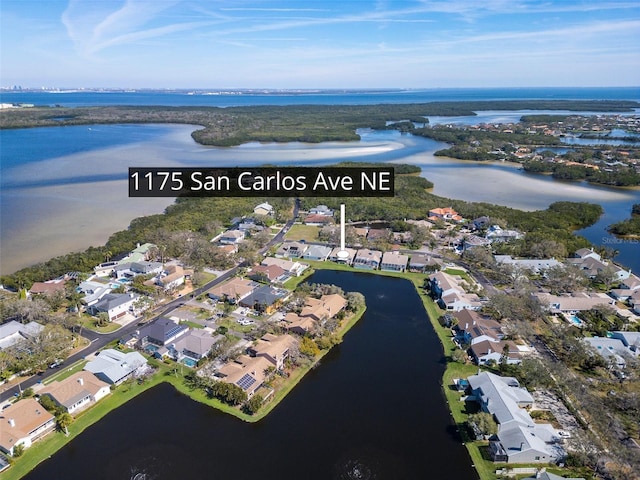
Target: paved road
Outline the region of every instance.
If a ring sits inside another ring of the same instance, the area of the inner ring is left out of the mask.
[[[90,355],[103,348],[109,343],[133,333],[140,327],[138,322],[133,322],[113,332],[106,334],[101,334],[88,330],[83,331],[83,336],[91,342],[89,346],[79,352],[68,357],[65,361],[65,365],[70,365]],[[156,308],[153,317],[148,323],[154,323],[159,317],[169,316],[172,311],[185,304],[189,298],[194,298],[205,292],[214,286],[234,276],[238,270],[246,265],[240,264],[217,277],[203,286],[193,290],[187,297],[180,297]],[[59,369],[49,369],[41,375],[35,375],[23,381],[19,384],[0,393],[0,403],[14,396],[22,390],[29,388],[57,373]],[[299,209],[299,200],[296,199],[293,212],[293,218],[287,222],[283,229],[259,252],[263,254],[273,245],[283,241],[285,233],[290,229],[298,215]]]

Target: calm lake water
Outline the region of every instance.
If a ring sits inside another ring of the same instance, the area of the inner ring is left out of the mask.
[[[362,319],[322,361],[320,366],[308,374],[272,413],[256,424],[249,424],[192,401],[167,385],[161,385],[132,400],[94,425],[27,476],[27,480],[78,479],[130,480],[140,473],[146,474],[145,480],[184,479],[240,479],[397,480],[436,478],[433,473],[446,474],[437,478],[470,480],[478,478],[452,423],[440,384],[444,366],[442,347],[426,316],[419,297],[408,281],[362,273],[318,271],[308,281],[339,285],[346,291],[360,291],[365,295],[368,309]]]

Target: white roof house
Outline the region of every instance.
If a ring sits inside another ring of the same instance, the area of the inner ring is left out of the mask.
[[[13,320],[1,325],[0,326],[0,350],[8,348],[21,340],[33,337],[43,330],[44,326],[32,321],[27,324],[23,324]]]
[[[124,353],[120,351],[112,349],[106,349],[98,353],[95,359],[90,361],[85,365],[84,369],[92,373],[101,380],[111,384],[119,384],[135,373],[139,369],[147,364],[146,360],[139,352],[134,352]]]

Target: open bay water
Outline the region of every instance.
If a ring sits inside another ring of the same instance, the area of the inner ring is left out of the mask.
[[[349,160],[373,162],[413,163],[421,166],[423,175],[435,184],[433,192],[443,197],[500,204],[525,210],[545,209],[552,202],[561,200],[588,201],[602,204],[606,212],[597,225],[580,232],[596,245],[607,245],[619,251],[618,261],[640,273],[640,246],[636,240],[617,239],[606,232],[607,225],[629,217],[632,203],[640,203],[640,191],[609,188],[579,183],[559,182],[544,176],[526,174],[515,165],[499,163],[490,164],[460,161],[434,156],[433,152],[447,146],[442,143],[396,132],[361,130],[361,142],[348,142],[269,144],[251,143],[231,148],[204,147],[195,143],[189,134],[200,126],[176,125],[95,125],[91,126],[53,127],[0,131],[0,274],[12,273],[20,268],[66,253],[104,244],[112,232],[126,228],[134,217],[162,212],[173,200],[169,198],[129,199],[127,187],[127,174],[129,166],[179,167],[283,165],[317,166]],[[350,104],[467,100],[529,99],[639,99],[640,92],[638,88],[584,89],[441,89],[409,91],[305,93],[301,94],[197,95],[151,92],[117,93],[76,92],[54,94],[46,92],[1,92],[1,102],[49,104],[51,98],[64,105],[152,104],[157,105],[230,105],[335,103]],[[493,123],[517,120],[523,114],[532,112],[485,111],[469,117],[431,117],[431,123]]]
[[[308,281],[316,283],[335,284],[347,291],[358,291],[366,295],[366,313],[338,345],[293,390],[268,416],[255,424],[248,424],[214,409],[192,401],[165,384],[149,390],[106,416],[26,476],[27,480],[63,479],[132,480],[137,475],[145,480],[184,479],[232,479],[387,480],[443,478],[469,480],[478,478],[450,416],[441,385],[444,363],[442,347],[425,313],[420,299],[411,283],[405,280],[354,272],[318,271]]]

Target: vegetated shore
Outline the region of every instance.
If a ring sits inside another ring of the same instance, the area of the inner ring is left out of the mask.
[[[559,110],[605,112],[631,112],[640,106],[639,102],[622,100],[512,100],[508,101],[434,102],[418,104],[256,106],[248,107],[196,107],[138,106],[78,107],[74,108],[48,107],[8,108],[0,110],[0,129],[97,124],[128,123],[184,123],[204,126],[191,134],[199,144],[217,146],[233,146],[252,141],[263,142],[314,142],[359,140],[356,129],[363,128],[385,129],[389,122],[411,121],[421,123],[428,122],[427,116],[476,116],[475,111],[490,110]]]

